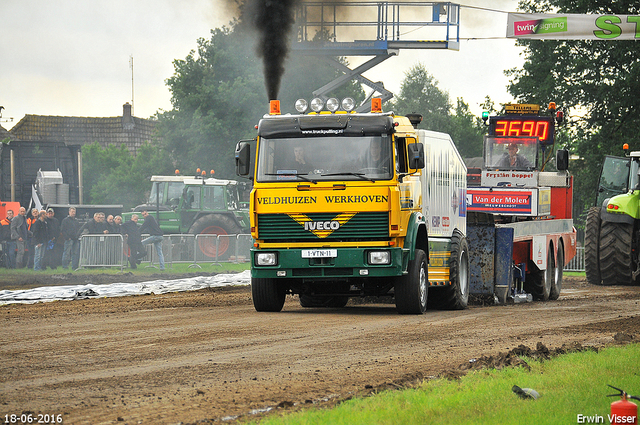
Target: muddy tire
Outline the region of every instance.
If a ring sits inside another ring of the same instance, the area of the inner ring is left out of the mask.
[[[305,308],[340,308],[345,307],[348,302],[349,298],[345,296],[321,296],[303,295],[299,296],[300,305]]]
[[[554,260],[553,247],[549,246],[547,250],[547,266],[546,270],[539,270],[534,264],[535,271],[527,274],[524,284],[524,289],[526,292],[531,294],[534,300],[543,301],[547,301],[550,297],[552,284],[554,277]]]
[[[421,314],[425,312],[427,307],[428,285],[428,268],[425,251],[416,248],[414,260],[410,261],[408,269],[408,274],[397,279],[394,288],[396,307],[397,311],[401,314]]]
[[[549,300],[556,300],[558,299],[562,289],[563,278],[564,258],[564,249],[562,244],[559,245],[556,257],[554,272],[554,277],[551,286]]]
[[[599,256],[600,272],[603,285],[628,285],[633,284],[632,273],[635,269],[636,265],[634,263],[632,254],[633,228],[633,224],[605,222],[600,226],[600,239]]]
[[[600,241],[600,229],[601,225],[600,208],[596,207],[592,207],[588,210],[585,227],[585,233],[584,258],[586,278],[589,284],[601,285],[602,281],[600,269],[599,255]]]
[[[232,235],[242,233],[241,229],[231,217],[225,215],[209,214],[201,217],[193,223],[189,231],[190,234]],[[231,255],[232,247],[229,238],[221,238],[217,249],[214,238],[199,238],[197,244],[198,248],[202,255],[214,259],[222,260],[227,258]]]
[[[286,293],[284,288],[277,279],[267,278],[251,278],[251,284],[252,298],[255,310],[259,312],[280,312],[284,305]]]
[[[449,268],[450,284],[443,287],[434,287],[429,289],[429,307],[433,307],[438,309],[459,310],[467,308],[469,295],[469,260],[468,243],[465,237],[457,228],[452,235],[451,248],[451,254],[449,262]]]

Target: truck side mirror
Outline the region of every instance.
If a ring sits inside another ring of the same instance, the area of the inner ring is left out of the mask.
[[[563,171],[568,170],[569,160],[569,154],[567,149],[558,149],[556,155],[556,164],[558,171]]]
[[[412,143],[408,145],[408,153],[409,165],[408,163],[410,169],[423,169],[425,165],[424,152],[423,143]]]
[[[239,142],[236,146],[235,153],[235,160],[236,174],[239,176],[247,176],[250,171],[250,145],[246,142]]]

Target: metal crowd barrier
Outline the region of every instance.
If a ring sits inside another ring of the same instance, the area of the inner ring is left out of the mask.
[[[125,254],[125,247],[122,235],[118,234],[106,234],[102,235],[83,235],[80,240],[80,249],[79,268],[88,267],[120,267],[121,271],[127,264],[127,257]]]
[[[568,263],[564,270],[569,271],[585,271],[584,254],[584,247],[576,247],[576,254],[574,258]]]
[[[185,263],[192,267],[200,267],[204,264],[218,265],[222,262],[242,263],[250,261],[250,251],[253,241],[250,234],[224,235],[216,235],[202,234],[198,235],[186,234],[172,234],[164,236],[162,247],[166,267],[178,263]],[[129,249],[122,235],[116,234],[108,234],[106,235],[83,235],[80,242],[80,255],[79,268],[88,267],[119,267],[123,269],[128,266],[128,255]],[[147,254],[140,265],[147,267],[158,267],[159,263],[157,254],[153,244],[145,245]],[[148,235],[142,235],[143,240]]]

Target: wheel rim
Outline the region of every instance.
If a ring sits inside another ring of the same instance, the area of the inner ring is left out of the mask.
[[[217,251],[215,241],[213,238],[202,238],[198,240],[198,246],[201,252],[206,256],[212,258],[220,257],[226,253],[229,247],[229,238],[220,238]],[[215,225],[204,228],[200,234],[217,235],[229,235],[224,228]]]
[[[427,275],[424,265],[420,270],[419,286],[420,296],[420,301],[421,305],[420,306],[422,311],[426,310],[427,300]]]
[[[563,256],[562,252],[559,248],[558,255],[558,260],[556,265],[555,266],[555,272],[554,281],[558,294],[560,291],[562,286],[563,268],[564,259]]]
[[[468,265],[468,255],[466,250],[461,252],[459,264],[459,269],[460,289],[463,300],[468,300],[469,290]]]
[[[553,279],[555,279],[555,267],[554,262],[553,247],[549,246],[548,256],[547,261],[547,267],[545,271],[544,277],[545,281],[544,283],[545,295],[545,299],[548,294],[550,294]]]

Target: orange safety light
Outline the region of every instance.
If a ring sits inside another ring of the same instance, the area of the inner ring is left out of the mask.
[[[548,110],[554,111],[556,108],[556,103],[554,102],[550,102],[548,108],[550,109]]]
[[[382,102],[381,98],[372,98],[371,103],[371,112],[374,113],[378,113],[382,112]]]
[[[214,175],[215,173],[215,172],[212,168],[210,171],[210,175]]]
[[[280,101],[278,100],[270,100],[270,115],[279,115],[281,114],[280,105]]]
[[[201,170],[202,169],[198,168],[197,167],[196,174],[200,174]]]
[[[176,169],[174,173],[176,174],[174,175],[179,175],[180,174],[179,169]]]
[[[206,176],[206,171],[203,170],[201,173],[201,174],[203,177]]]
[[[629,150],[629,146],[628,143],[624,143],[623,146],[623,150]]]

